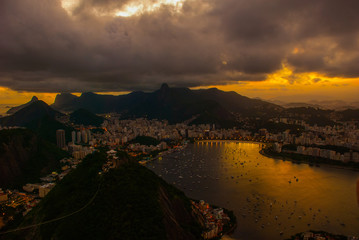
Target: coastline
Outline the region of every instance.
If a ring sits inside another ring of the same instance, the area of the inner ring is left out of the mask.
[[[181,151],[187,147],[187,144],[185,144],[175,149],[174,148],[166,150],[166,151],[161,152],[156,156],[152,158],[147,160],[143,160],[139,161],[139,165],[140,164],[145,166],[148,163],[155,160],[160,158],[161,157],[165,156],[174,152]]]
[[[226,139],[212,139],[214,140],[208,139],[204,139],[202,140],[195,140],[194,143],[203,142],[230,142],[247,143],[261,144],[265,145],[269,143],[264,142],[256,141],[237,140],[233,139],[224,140]]]
[[[213,146],[211,143],[212,141],[206,143],[206,142],[199,143],[188,146],[189,149],[192,149],[192,147],[196,149],[197,148],[202,150],[212,148],[217,150],[219,148],[230,148],[237,149],[242,148],[251,149],[251,154],[247,154],[252,155],[259,161],[268,162],[272,164],[273,164],[273,166],[283,165],[290,166],[290,168],[298,168],[298,167],[311,172],[315,169],[314,171],[324,172],[326,169],[330,172],[337,172],[328,168],[322,167],[322,171],[320,168],[310,168],[304,165],[303,164],[301,168],[299,164],[297,165],[293,164],[285,163],[281,161],[275,161],[268,159],[266,160],[266,158],[260,157],[259,152],[261,150],[260,146],[262,146],[262,144],[258,145],[254,144],[237,144],[233,141],[232,140],[233,144],[222,144],[226,142],[222,140],[221,143],[219,141],[216,145],[213,141]],[[240,232],[245,231],[246,231],[238,222],[238,227],[236,231],[234,226],[232,226],[232,229],[227,228],[218,239],[227,240],[232,240],[238,238]],[[186,154],[187,157],[182,158],[188,158],[186,162],[186,163],[191,162],[191,157],[189,157],[192,153],[195,157],[197,152],[193,150],[191,150],[191,154],[189,155]],[[166,167],[168,170],[170,165],[171,167],[171,163],[167,163],[169,162],[168,160],[166,163],[162,163],[162,164],[161,168]],[[185,182],[181,182],[181,184],[185,185],[185,184],[190,184],[190,180],[188,183]],[[293,231],[293,233],[291,232],[290,231],[291,235],[301,231]],[[211,198],[205,197],[204,198],[204,199],[210,201]],[[347,172],[345,173],[351,174],[355,174],[355,172]],[[224,206],[223,203],[217,203],[217,205],[220,205]],[[277,232],[277,235],[272,239],[276,239],[275,237],[279,238]],[[245,141],[241,141],[244,143],[248,143],[250,142]],[[261,166],[265,169],[267,167],[264,165]],[[211,157],[211,153],[210,155],[206,155],[206,157]],[[179,157],[181,159],[182,154],[180,154]],[[236,209],[236,207],[232,207],[232,209]],[[177,163],[181,160],[177,160],[176,163]],[[234,230],[235,232],[233,233],[230,232]],[[280,158],[277,156],[275,156],[275,158]],[[268,156],[272,158],[272,156],[268,155]],[[183,175],[179,173],[175,173],[181,175]],[[203,176],[205,174],[199,174]],[[319,226],[318,229],[322,229]],[[286,230],[284,234],[287,234]],[[314,226],[314,220],[313,223],[311,222]],[[242,161],[246,159],[242,159],[241,161]],[[268,144],[269,148],[270,144]],[[290,159],[286,159],[284,160],[288,160]],[[186,185],[186,189],[187,189],[187,185]],[[206,184],[202,185],[205,186]],[[176,175],[173,176],[176,177]]]
[[[228,214],[231,213],[230,220],[231,221],[227,224],[231,227],[230,228],[226,230],[219,233],[219,236],[211,239],[222,239],[222,237],[227,236],[231,237],[230,236],[230,234],[234,232],[237,227],[237,219],[233,212],[225,208],[222,209]],[[175,152],[183,151],[186,147],[187,149],[188,144],[185,144],[175,149],[170,149],[166,151],[162,152],[162,154],[157,156],[150,159],[139,162],[140,164],[145,166],[148,163],[159,158],[172,153]],[[198,200],[194,200],[193,198],[193,200],[198,202]],[[211,206],[214,207],[216,206]]]
[[[222,237],[230,237],[231,239],[231,235],[237,227],[237,222],[235,222],[230,229],[225,232],[223,232],[221,237],[219,238],[222,239],[224,238]]]
[[[264,151],[264,149],[263,149],[259,151],[260,154],[267,157],[281,160],[286,161],[290,161],[296,163],[302,163],[310,165],[318,165],[332,168],[350,170],[355,171],[359,171],[359,168],[357,167],[341,165],[334,164],[330,162],[317,161],[305,160],[296,160],[290,157],[286,156],[284,156],[280,153],[276,154],[272,154]]]

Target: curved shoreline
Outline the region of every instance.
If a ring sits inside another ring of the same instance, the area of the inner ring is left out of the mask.
[[[302,163],[310,165],[313,164],[317,165],[317,164],[328,167],[332,168],[350,170],[355,171],[359,171],[359,167],[340,165],[334,163],[318,161],[302,160],[296,160],[290,157],[274,155],[267,153],[264,152],[264,149],[262,149],[258,152],[262,155],[271,158],[286,161],[290,161],[294,163]],[[268,143],[253,141],[237,140],[233,140],[227,139],[229,140],[217,139],[202,139],[204,140],[199,140],[194,142],[194,143],[205,142],[230,142],[247,143],[251,143],[258,144],[267,145]]]
[[[294,163],[302,163],[310,165],[313,164],[319,164],[323,166],[332,168],[350,170],[355,171],[359,171],[359,168],[350,166],[345,166],[333,164],[327,162],[327,163],[319,161],[316,161],[312,162],[309,160],[296,160],[292,158],[284,156],[270,155],[272,154],[266,153],[263,150],[263,149],[259,151],[260,154],[267,157],[275,159],[277,159],[285,161],[290,161]]]
[[[223,233],[221,237],[220,238],[221,240],[224,236],[228,235],[226,236],[232,237],[230,236],[232,232],[233,233],[237,227],[237,223],[235,223],[228,231],[224,232]]]
[[[195,140],[194,143],[205,142],[231,142],[246,143],[250,143],[261,144],[265,145],[269,143],[254,141],[237,140],[233,140],[229,139],[228,140],[220,139],[215,140],[217,139],[210,140],[212,139],[204,139],[202,140]]]
[[[223,140],[219,141],[213,140],[215,141],[203,141],[192,144],[188,146],[190,150],[190,154],[186,154],[182,159],[186,159],[185,163],[191,162],[192,155],[197,156],[202,156],[196,153],[202,153],[202,150],[206,149],[213,149],[219,153],[225,152],[217,150],[224,148],[236,149],[239,151],[240,148],[245,149],[250,157],[254,157],[253,160],[258,159],[254,161],[268,163],[274,166],[274,167],[279,166],[284,164],[287,167],[291,166],[290,168],[296,169],[300,169],[311,172],[313,171],[322,173],[323,172],[327,172],[331,173],[332,172],[336,173],[335,169],[329,170],[331,169],[322,166],[322,170],[317,168],[310,168],[304,165],[300,166],[299,164],[297,165],[289,163],[285,163],[281,161],[276,161],[272,158],[283,159],[278,156],[265,155],[272,159],[267,159],[264,157],[260,157],[260,151],[263,145],[260,142],[258,146],[255,142],[244,141],[240,141],[240,144],[236,143],[237,141],[230,140],[224,141]],[[235,233],[230,232],[231,230],[226,229],[220,239],[225,240],[223,239],[229,240],[240,236],[244,237],[239,233],[247,231],[244,227],[239,224],[241,222],[240,216],[242,211],[241,209],[238,211],[236,210],[236,214],[238,218],[237,229],[233,228]],[[292,235],[299,231],[288,232],[284,231],[284,237],[288,234]],[[168,162],[161,167],[167,167],[172,165]],[[220,201],[216,204],[224,206],[225,202]],[[212,157],[213,154],[209,153],[210,154],[204,155],[208,158]],[[269,152],[269,149],[265,149],[267,150],[263,150],[262,155],[266,154],[263,152]],[[278,232],[273,238],[274,239],[279,238]],[[356,172],[343,172],[341,173],[354,174]],[[261,168],[266,168],[265,164],[261,164]],[[215,163],[215,160],[208,161],[208,163]],[[237,209],[235,205],[229,208]],[[241,161],[246,160],[244,156],[243,159],[238,159]],[[252,233],[255,235],[259,235],[261,233]],[[181,184],[186,185],[186,182],[181,182]],[[267,145],[270,147],[271,144],[264,144],[264,146]],[[175,161],[179,164],[181,160]],[[182,153],[179,157],[180,159],[182,158]],[[210,201],[211,198],[205,198]],[[290,159],[284,158],[285,161]],[[174,179],[177,179],[176,176],[175,174]],[[243,143],[250,143],[248,144],[241,144]],[[205,182],[203,186],[207,185]],[[287,197],[288,200],[291,197]],[[310,218],[309,221],[313,221]],[[320,226],[317,228],[321,229]],[[282,198],[285,200],[287,198]],[[307,204],[309,209],[309,204]],[[190,184],[190,181],[187,183]],[[253,226],[255,225],[253,222]],[[313,225],[314,227],[314,220]],[[275,173],[275,167],[274,170]],[[283,216],[286,217],[286,215]],[[315,167],[315,162],[314,165]],[[202,175],[204,174],[199,174]],[[296,175],[298,174],[293,174]]]

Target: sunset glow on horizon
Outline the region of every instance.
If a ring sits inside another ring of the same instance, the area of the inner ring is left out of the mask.
[[[278,99],[289,102],[307,102],[313,100],[339,100],[359,103],[359,75],[357,64],[359,57],[359,19],[354,2],[345,5],[338,2],[316,1],[287,2],[262,0],[251,2],[240,0],[156,0],[100,1],[66,0],[54,1],[24,0],[20,2],[8,1],[0,16],[2,22],[0,48],[2,53],[0,68],[0,104],[28,102],[34,94],[47,103],[52,103],[59,92],[98,92],[102,94],[121,94],[133,91],[154,92],[163,82],[172,87],[186,87],[194,89],[215,87],[225,91],[234,91],[245,96],[267,100]]]
[[[359,101],[358,95],[359,89],[359,78],[337,78],[339,77],[330,78],[318,73],[295,73],[289,68],[284,65],[282,69],[272,74],[268,75],[266,80],[262,81],[239,81],[235,84],[221,85],[210,85],[191,88],[195,90],[198,89],[217,88],[224,91],[234,91],[239,94],[252,98],[260,98],[264,100],[276,99],[288,102],[308,102],[312,100],[341,100],[349,102],[355,102]],[[5,87],[0,87],[0,104],[22,104],[29,101],[34,95],[48,104],[53,104],[57,93],[16,91]],[[115,92],[96,92],[97,94],[114,95],[121,95],[131,93],[128,91]],[[75,91],[74,95],[80,96],[82,94]]]

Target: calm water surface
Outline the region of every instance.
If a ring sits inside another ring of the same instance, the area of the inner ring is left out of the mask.
[[[187,196],[197,199],[202,199],[212,204],[224,207],[234,211],[238,221],[238,227],[230,237],[236,239],[285,239],[296,233],[311,229],[327,231],[340,234],[353,235],[359,235],[359,203],[357,190],[359,178],[359,172],[323,166],[318,167],[278,160],[262,156],[259,152],[261,145],[256,143],[224,142],[202,142],[188,145],[185,150],[165,156],[162,160],[151,161],[147,166],[168,182],[173,184],[185,192]],[[279,232],[283,232],[282,237]]]

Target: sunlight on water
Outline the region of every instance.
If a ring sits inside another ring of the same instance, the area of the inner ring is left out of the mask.
[[[150,163],[148,167],[168,181],[184,191],[189,197],[206,200],[213,204],[225,207],[234,211],[238,220],[238,227],[231,237],[235,239],[285,239],[293,234],[311,229],[329,231],[334,233],[352,235],[359,235],[359,195],[359,172],[324,166],[310,166],[306,164],[297,164],[287,161],[277,160],[263,156],[259,152],[262,145],[255,143],[223,142],[200,142],[188,146],[184,151],[163,157],[163,160]],[[280,236],[280,232],[285,233]]]

